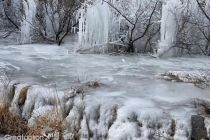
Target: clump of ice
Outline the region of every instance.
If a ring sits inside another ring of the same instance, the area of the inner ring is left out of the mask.
[[[51,117],[49,116],[53,115],[50,113],[53,112],[53,108],[55,107],[51,106],[47,105],[48,106],[44,106],[34,110],[33,111],[32,115],[28,121],[28,126],[31,128],[33,128],[36,124],[38,120],[36,119],[41,116],[42,117],[44,117],[50,120],[51,120]]]
[[[172,120],[175,120],[175,132],[174,138],[179,139],[188,139],[188,134],[190,130],[189,124],[190,120],[189,118],[183,118],[174,112],[167,111],[165,112],[160,108],[156,107],[151,104],[152,105],[148,108],[147,109],[143,106],[148,106],[147,104],[143,105],[148,102],[144,102],[140,100],[139,101],[137,105],[135,100],[133,100],[133,105],[131,101],[127,102],[127,105],[122,106],[124,107],[119,108],[117,114],[117,118],[109,130],[109,139],[121,140],[134,139],[167,139],[172,138]]]
[[[17,101],[20,91],[26,84],[17,84],[16,89],[15,96],[12,103],[12,107],[24,118],[28,121],[28,126],[33,127],[36,123],[36,118],[39,116],[45,117],[50,119],[55,118],[59,118],[61,114],[64,114],[66,124],[72,129],[71,132],[75,131],[79,132],[80,139],[86,139],[90,136],[92,140],[105,139],[116,140],[139,139],[159,139],[170,138],[173,133],[171,127],[173,119],[175,121],[175,125],[174,139],[177,140],[181,139],[185,140],[189,139],[191,130],[190,121],[191,115],[195,114],[195,109],[187,102],[189,98],[189,94],[185,96],[180,96],[175,98],[171,97],[175,92],[168,93],[168,85],[160,85],[159,90],[150,88],[143,91],[133,91],[129,90],[125,91],[122,89],[119,91],[113,92],[107,91],[103,92],[99,91],[95,92],[88,92],[86,96],[76,93],[74,88],[70,88],[67,92],[63,92],[37,85],[32,85],[27,92],[27,97],[22,109],[18,106]],[[175,72],[179,76],[181,72]],[[155,95],[150,96],[150,92]],[[132,92],[132,94],[126,93],[128,92]],[[141,86],[145,87],[143,83]],[[135,88],[139,88],[136,85]],[[182,102],[179,100],[185,100]],[[198,90],[200,89],[194,88]]]
[[[54,89],[47,88],[37,85],[30,86],[27,92],[26,98],[25,102],[23,106],[18,105],[18,101],[20,94],[21,89],[26,86],[28,85],[24,84],[18,84],[17,86],[16,84],[15,94],[13,99],[11,103],[10,111],[14,113],[16,113],[22,116],[22,118],[26,119],[27,120],[32,120],[30,119],[35,117],[42,116],[43,116],[47,118],[50,117],[52,118],[52,116],[49,116],[49,111],[53,111],[58,110],[61,117],[63,114],[67,114],[67,116],[72,107],[74,103],[75,105],[73,98],[72,93],[66,92],[57,91]],[[74,96],[76,96],[75,93]]]
[[[17,85],[16,86],[16,87],[13,99],[11,103],[11,107],[8,109],[13,113],[15,113],[21,115],[21,109],[18,104],[18,101],[21,89],[26,86],[29,86],[26,84],[19,84]]]
[[[101,139],[119,140],[136,139],[159,139],[170,138],[172,133],[173,133],[171,128],[172,120],[175,120],[175,130],[174,139],[188,139],[190,131],[190,116],[193,112],[193,109],[182,107],[183,113],[180,113],[180,108],[171,110],[174,106],[165,109],[161,106],[156,104],[152,99],[148,98],[140,99],[142,98],[130,98],[126,99],[114,93],[110,93],[101,97],[100,95],[86,95],[85,97],[81,94],[71,94],[75,92],[73,88],[68,92],[62,92],[36,85],[31,86],[28,91],[25,103],[22,107],[18,106],[18,99],[20,94],[20,90],[28,84],[18,84],[16,86],[15,95],[11,104],[10,110],[16,112],[28,121],[28,126],[33,127],[37,122],[37,118],[41,116],[50,119],[59,119],[64,116],[65,125],[69,126],[71,132],[79,131],[80,139],[86,139],[89,137],[94,140]]]
[[[167,72],[156,75],[156,78],[160,79],[164,79],[170,81],[180,82],[189,83],[193,83],[202,87],[205,86],[205,87],[209,87],[210,85],[210,76],[208,74],[204,73],[202,73],[194,71],[167,71]]]

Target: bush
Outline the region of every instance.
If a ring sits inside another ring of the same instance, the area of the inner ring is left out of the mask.
[[[20,116],[19,116],[16,114],[11,113],[9,110],[9,109],[5,102],[0,108],[0,133],[6,134],[9,135],[15,135],[13,136],[17,135],[21,136],[22,135],[26,135],[27,131],[28,133],[29,128],[27,127],[27,123],[25,121],[21,120]]]

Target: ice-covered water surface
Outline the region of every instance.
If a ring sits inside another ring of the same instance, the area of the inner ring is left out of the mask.
[[[209,90],[202,90],[196,87],[192,84],[171,82],[155,79],[155,75],[170,70],[182,71],[210,70],[209,58],[205,57],[187,57],[164,59],[156,59],[145,56],[114,56],[94,54],[76,54],[72,52],[76,44],[72,42],[67,45],[60,47],[53,45],[45,45],[41,44],[29,45],[12,45],[0,47],[0,70],[4,69],[10,72],[14,71],[13,79],[25,84],[43,84],[49,86],[55,84],[58,90],[63,91],[69,88],[71,84],[75,84],[78,78],[86,80],[98,80],[102,83],[101,87],[88,92],[84,100],[85,101],[86,113],[90,118],[90,127],[93,134],[92,139],[106,138],[111,140],[130,139],[140,139],[145,140],[149,137],[167,137],[171,133],[171,123],[174,119],[176,123],[176,130],[174,138],[178,140],[188,139],[190,135],[190,119],[191,115],[196,113],[191,100],[195,98],[206,99],[210,99]],[[48,105],[36,99],[36,113],[41,108],[52,109]],[[47,91],[39,92],[40,87],[30,89],[28,96],[37,96]],[[86,140],[87,131],[84,119],[81,124],[81,138]],[[70,111],[68,116],[69,120],[73,119],[76,111]],[[78,104],[77,98],[69,102],[69,107],[73,104]],[[47,103],[48,97],[43,96]],[[64,94],[60,92],[60,97]],[[20,85],[18,89],[22,87]]]

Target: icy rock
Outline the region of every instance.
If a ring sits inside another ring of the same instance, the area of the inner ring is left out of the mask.
[[[7,97],[9,102],[12,102],[12,100],[15,94],[16,86],[21,83],[17,82],[13,82],[12,80],[11,85],[9,85],[8,89],[9,89]]]
[[[74,138],[74,134],[73,133],[69,133],[66,129],[63,134],[63,136],[64,140],[74,139],[72,138]]]
[[[25,87],[21,89],[18,101],[18,105],[23,105],[25,102],[27,94],[27,92],[30,86],[25,86]]]
[[[198,115],[193,115],[191,118],[192,131],[191,136],[191,140],[208,140],[207,136],[207,132],[204,122],[204,118]]]
[[[77,92],[76,93],[76,88],[71,88],[64,94],[66,95],[64,95],[66,99],[67,99],[71,98],[75,96]]]

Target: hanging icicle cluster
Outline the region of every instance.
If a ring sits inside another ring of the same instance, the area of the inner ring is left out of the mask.
[[[109,36],[110,24],[110,11],[109,6],[105,3],[101,2],[93,3],[88,1],[86,2],[85,2],[83,6],[80,10],[79,15],[79,43],[80,47],[84,47],[85,46],[86,48],[90,47],[101,48],[102,46],[104,47],[103,50],[105,50],[107,45],[109,41],[108,36]]]
[[[44,1],[30,0],[12,0],[13,9],[21,9],[22,14],[15,22],[21,32],[21,43],[32,43],[32,39],[38,36],[42,36],[44,40],[58,42],[59,46],[63,42],[63,38],[67,35],[69,30],[75,33],[77,28],[79,29],[79,47],[84,50],[102,52],[112,50],[114,48],[119,51],[120,49],[128,52],[132,52],[136,51],[141,52],[153,51],[157,56],[161,56],[165,54],[172,55],[175,53],[192,52],[201,52],[205,54],[210,54],[210,0],[128,0],[86,0],[82,1],[75,1],[75,5],[66,1],[64,2],[71,6],[82,7],[78,10],[73,11],[61,13],[66,10],[66,4],[61,4],[61,0],[48,0]],[[71,27],[78,22],[78,26]],[[68,16],[68,20],[64,19]],[[74,15],[77,15],[76,20]],[[60,29],[65,29],[64,31]]]
[[[180,19],[180,15],[183,10],[183,6],[181,1],[179,0],[166,0],[163,2],[162,9],[162,13],[161,26],[160,35],[161,33],[161,38],[159,43],[158,50],[157,51],[159,56],[165,53],[171,49],[174,44],[175,46],[176,40],[176,39],[178,23]]]
[[[34,0],[32,0],[24,1],[26,0],[22,1],[25,15],[24,14],[23,19],[21,25],[21,43],[31,43],[31,24],[33,24],[35,20],[36,10],[36,5]]]
[[[86,1],[81,9],[79,13],[79,44],[80,48],[86,49],[86,48],[91,50],[94,51],[106,51],[108,48],[108,43],[114,41],[119,40],[120,33],[121,29],[121,23],[124,18],[112,8],[111,8],[109,4],[108,4],[102,0],[97,0],[99,1]],[[131,0],[133,1],[128,3],[132,5],[133,8],[134,8],[138,5],[140,0]],[[122,1],[111,0],[110,3],[114,5],[118,5],[119,6]],[[123,7],[128,9],[129,9],[129,5],[128,7]],[[127,11],[129,14],[129,10]],[[132,16],[134,15],[129,15]]]
[[[149,0],[133,0],[129,1],[123,0],[111,0],[107,1],[112,4],[113,7],[108,4],[102,0],[97,1],[88,1],[84,4],[82,9],[80,10],[79,23],[79,40],[80,48],[85,48],[94,50],[102,48],[107,48],[107,43],[115,41],[119,39],[121,34],[122,21],[127,21],[128,31],[126,35],[124,34],[127,38],[131,40],[137,38],[144,32],[150,16],[150,13],[154,7],[155,0],[147,1]],[[154,12],[152,19],[151,25],[144,36],[138,41],[133,45],[139,47],[145,51],[148,44],[153,48],[155,43],[156,52],[157,56],[161,56],[164,54],[173,55],[176,50],[185,50],[186,48],[189,52],[189,45],[192,46],[197,47],[196,49],[201,49],[194,45],[193,45],[188,42],[195,40],[195,38],[202,37],[199,42],[201,46],[205,45],[207,41],[202,33],[198,31],[200,29],[193,29],[196,28],[194,20],[198,24],[202,23],[204,28],[210,21],[206,18],[199,8],[196,0],[188,1],[190,0],[161,0],[163,1],[158,1],[159,3]],[[206,0],[204,4],[204,9],[208,14],[210,13],[209,6],[210,8],[209,0]],[[132,29],[136,20],[136,14],[138,18],[134,31]],[[205,28],[204,31],[205,33],[209,32],[209,28]],[[179,45],[179,49],[173,47]],[[161,13],[161,17],[159,19],[159,15],[157,15]],[[159,31],[158,26],[161,26]],[[130,21],[126,20],[129,19]],[[209,36],[208,34],[205,35]]]

